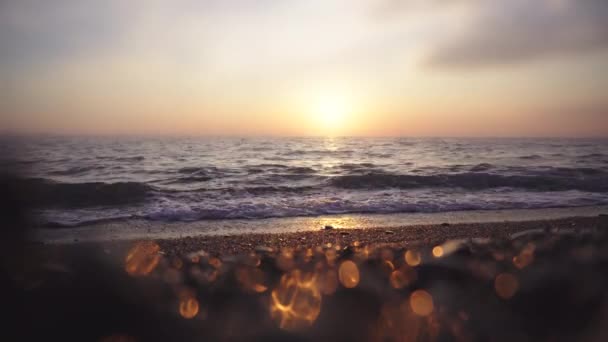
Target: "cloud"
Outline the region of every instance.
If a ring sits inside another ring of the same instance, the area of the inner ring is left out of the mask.
[[[65,0],[59,0],[51,2],[37,0],[5,1],[0,11],[0,41],[3,47],[0,53],[3,65],[11,67],[26,66],[33,64],[52,62],[67,57],[73,57],[79,54],[96,53],[102,50],[116,45],[130,20],[124,12],[124,7],[113,1],[105,1],[83,0],[79,1]]]
[[[426,62],[433,67],[454,68],[473,68],[514,64],[547,58],[567,56],[608,49],[608,26],[606,22],[608,15],[608,1],[604,0],[484,0],[470,0],[472,12],[471,22],[465,30],[443,40],[433,47]]]
[[[89,56],[97,57],[115,54],[123,50],[132,51],[146,44],[152,45],[160,53],[179,49],[180,40],[184,39],[184,27],[196,21],[201,27],[209,16],[220,13],[262,12],[278,5],[278,0],[266,0],[255,2],[243,0],[181,0],[173,1],[151,0],[132,0],[128,1],[114,0],[0,0],[0,68],[21,68],[26,69],[33,65],[47,65],[56,62],[63,62]]]

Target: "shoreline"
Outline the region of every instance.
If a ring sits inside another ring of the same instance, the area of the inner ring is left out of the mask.
[[[436,230],[444,224],[463,227],[472,226],[504,225],[508,227],[513,227],[526,222],[542,222],[578,218],[591,218],[608,213],[608,206],[528,209],[468,211],[429,213],[375,214],[332,215],[313,217],[274,218],[250,220],[215,220],[184,222],[168,222],[137,220],[129,220],[117,222],[107,222],[70,228],[39,228],[32,230],[29,239],[34,242],[48,244],[61,244],[115,242],[149,239],[157,240],[208,239],[229,237],[239,239],[250,235],[281,236],[288,234],[307,234],[322,231],[326,225],[331,225],[334,229],[329,231],[342,231],[348,234],[356,234],[360,230],[399,230],[408,229],[415,230],[423,226],[431,230]]]
[[[334,247],[341,248],[355,244],[364,246],[419,247],[432,247],[443,243],[449,240],[472,239],[510,240],[513,234],[524,232],[533,233],[537,232],[558,233],[589,229],[600,226],[604,221],[602,217],[576,217],[553,220],[544,220],[509,222],[468,223],[408,226],[385,228],[338,229],[271,234],[258,233],[227,236],[209,236],[187,237],[175,239],[160,239],[156,241],[167,256],[185,255],[195,252],[203,251],[211,255],[222,256],[237,255],[249,253],[256,251],[279,251],[283,249],[300,249],[313,248],[330,244]]]
[[[43,244],[52,250],[86,249],[90,246],[96,246],[121,256],[138,241],[153,240],[159,245],[163,255],[170,257],[177,256],[186,256],[192,253],[201,253],[216,256],[221,258],[256,253],[274,253],[283,250],[296,250],[326,246],[331,246],[339,249],[354,245],[375,247],[384,246],[399,248],[428,248],[452,240],[489,239],[493,241],[509,241],[518,233],[534,233],[560,234],[599,228],[603,229],[608,227],[606,216],[595,216],[593,217],[573,217],[549,220],[537,220],[523,221],[443,224],[369,228],[335,229],[280,233],[254,233],[235,235],[212,235],[190,236],[178,238],[101,241],[101,242],[80,241],[68,244]]]

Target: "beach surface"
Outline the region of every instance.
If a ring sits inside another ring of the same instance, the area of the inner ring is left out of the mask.
[[[487,239],[496,240],[509,239],[516,234],[532,232],[546,233],[574,232],[578,229],[584,229],[598,226],[602,220],[600,217],[576,217],[570,218],[551,220],[512,222],[464,223],[456,224],[421,225],[385,228],[347,229],[336,229],[290,233],[266,234],[248,234],[229,236],[201,236],[156,240],[167,255],[183,255],[194,252],[201,251],[217,256],[228,255],[239,255],[254,251],[263,251],[268,250],[279,251],[286,248],[313,248],[317,246],[331,246],[346,247],[354,244],[358,245],[385,246],[406,248],[417,247],[432,247],[443,243],[448,240],[471,239]]]
[[[26,251],[25,265],[15,265],[25,300],[24,312],[36,312],[38,319],[25,318],[25,337],[54,336],[66,340],[135,341],[196,340],[316,341],[321,340],[382,341],[471,341],[476,340],[517,341],[601,341],[607,337],[608,302],[605,289],[608,283],[606,275],[608,215],[524,221],[428,224],[386,228],[320,229],[299,232],[188,236],[183,238],[86,241],[51,243],[31,242]]]
[[[310,222],[314,226],[297,231],[287,229],[282,232],[270,228],[268,232],[244,233],[220,234],[216,231],[194,230],[202,222],[193,222],[191,227],[183,227],[184,223],[174,224],[181,226],[181,231],[176,227],[155,228],[135,227],[130,228],[119,226],[84,228],[79,231],[45,229],[42,233],[47,234],[46,240],[35,240],[51,247],[61,248],[70,245],[101,245],[122,250],[137,241],[152,240],[157,241],[165,255],[185,255],[189,253],[201,251],[218,256],[237,255],[262,250],[278,251],[285,248],[311,248],[328,245],[339,246],[348,246],[354,243],[365,245],[396,245],[401,247],[422,246],[431,247],[449,240],[486,238],[495,240],[508,239],[515,234],[532,231],[552,233],[573,231],[602,225],[604,215],[599,213],[608,211],[602,207],[569,209],[500,211],[492,213],[485,212],[472,215],[432,217],[434,220],[447,219],[439,224],[431,221],[405,221],[400,225],[395,225],[365,227],[345,226],[334,222],[362,222],[354,219],[347,221],[343,219],[301,218]],[[468,222],[474,218],[488,220],[479,222]],[[117,234],[117,229],[126,229],[127,233]],[[569,213],[580,214],[580,216],[564,216]],[[47,236],[57,234],[53,240]],[[506,219],[499,222],[498,218]],[[548,218],[540,219],[543,215]],[[373,222],[370,218],[367,223]],[[38,231],[33,234],[42,234]]]
[[[428,214],[420,213],[381,215],[349,215],[285,218],[257,220],[213,220],[189,222],[157,222],[140,220],[105,222],[87,226],[70,228],[34,229],[30,235],[32,241],[48,244],[67,244],[91,242],[117,242],[149,239],[163,241],[172,250],[179,248],[186,252],[196,249],[214,250],[220,253],[230,252],[237,253],[263,245],[271,247],[305,244],[309,245],[358,241],[372,243],[402,242],[406,243],[423,242],[429,243],[456,238],[483,237],[504,237],[517,231],[558,226],[562,228],[573,227],[594,223],[599,215],[608,213],[608,206],[592,206],[594,207],[474,211],[459,211]],[[327,225],[333,229],[324,229]]]

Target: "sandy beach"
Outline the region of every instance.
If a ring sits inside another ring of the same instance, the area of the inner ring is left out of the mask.
[[[337,228],[332,226],[296,232],[278,233],[251,233],[224,235],[196,235],[154,239],[154,234],[147,238],[128,238],[96,241],[64,240],[60,244],[55,241],[44,243],[47,248],[60,250],[86,246],[101,246],[107,249],[123,252],[130,246],[139,241],[151,240],[158,243],[163,254],[167,256],[184,256],[194,252],[202,252],[221,257],[240,255],[258,251],[271,251],[278,252],[283,249],[303,249],[329,245],[345,247],[351,245],[387,246],[403,248],[414,247],[432,247],[449,240],[472,239],[508,240],[515,234],[523,232],[542,232],[551,233],[570,232],[606,225],[605,216],[571,217],[555,219],[520,221],[516,220],[499,222],[425,224],[367,228]]]
[[[470,233],[475,233],[467,228],[478,225],[487,226],[489,231],[499,234],[501,229],[492,229],[492,223],[498,222],[503,226],[517,228],[519,222],[553,220],[558,220],[575,217],[595,217],[608,212],[608,206],[589,206],[587,207],[501,210],[461,211],[431,213],[376,214],[370,215],[361,214],[335,215],[247,220],[207,220],[187,222],[169,222],[142,220],[128,220],[104,221],[84,226],[68,227],[50,227],[33,229],[29,235],[30,240],[50,244],[69,244],[87,242],[103,242],[150,239],[155,240],[176,240],[191,238],[198,240],[216,240],[212,237],[228,237],[238,239],[252,236],[298,236],[323,231],[326,225],[343,231],[343,235],[358,234],[370,228],[375,232],[393,230],[407,234],[412,233],[420,226],[419,232],[435,235],[437,240],[445,232],[444,224],[457,225],[463,229],[455,228],[448,230],[452,234],[460,234],[465,237]],[[374,240],[381,241],[389,236],[379,234]],[[418,236],[413,235],[404,240],[418,240]],[[406,227],[413,227],[412,232]],[[439,231],[432,227],[440,227]],[[446,235],[447,238],[454,235]]]
[[[529,231],[555,232],[589,228],[598,226],[601,221],[599,217],[575,217],[555,220],[547,220],[516,222],[500,222],[457,224],[421,225],[386,228],[354,229],[334,229],[276,234],[249,234],[225,236],[203,236],[156,240],[167,255],[185,255],[192,252],[203,251],[218,256],[246,254],[261,249],[268,249],[279,251],[283,248],[299,248],[303,249],[330,244],[344,247],[354,244],[378,246],[386,245],[404,247],[431,247],[452,239],[465,239],[486,238],[495,240],[508,239],[515,233]]]

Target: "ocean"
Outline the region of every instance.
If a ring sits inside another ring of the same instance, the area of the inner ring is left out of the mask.
[[[577,139],[351,138],[189,138],[63,137],[40,136],[36,137],[2,138],[2,168],[19,171],[21,177],[19,181],[41,227],[76,227],[98,222],[136,219],[161,222],[306,217],[323,215],[425,213],[511,209],[583,207],[608,204],[608,140]]]

